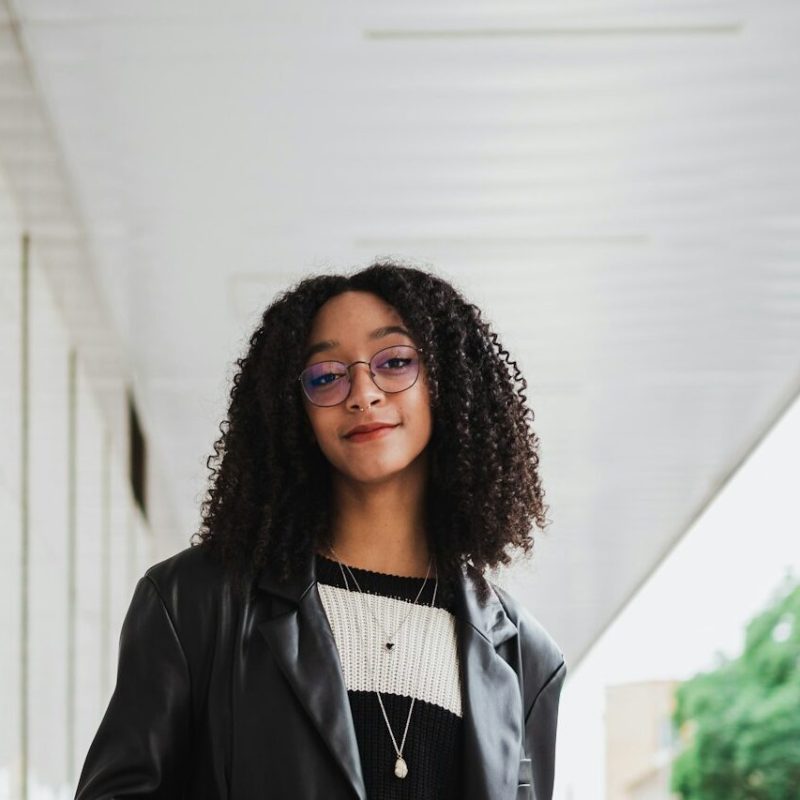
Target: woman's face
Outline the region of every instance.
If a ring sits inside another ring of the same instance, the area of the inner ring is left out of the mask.
[[[368,364],[355,364],[349,370],[351,385],[349,395],[336,406],[316,406],[302,393],[304,407],[318,445],[333,467],[344,476],[359,482],[372,483],[389,479],[415,464],[431,438],[432,422],[427,379],[421,356],[419,375],[414,386],[399,392],[385,393],[372,381]],[[328,300],[318,311],[306,342],[306,349],[323,342],[328,345],[307,357],[304,367],[323,361],[336,360],[348,365],[355,361],[368,362],[377,351],[388,346],[416,344],[407,333],[379,331],[375,336],[377,329],[395,326],[405,329],[404,323],[394,308],[373,293],[362,291],[347,291]],[[348,438],[347,434],[355,426],[377,422],[395,426],[370,438]]]

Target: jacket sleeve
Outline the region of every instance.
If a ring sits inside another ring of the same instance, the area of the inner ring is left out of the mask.
[[[531,759],[533,776],[534,796],[537,800],[551,800],[554,783],[555,767],[555,752],[559,701],[562,688],[567,672],[566,661],[562,660],[560,664],[540,688],[526,713],[525,722],[525,732],[528,755]]]
[[[155,583],[146,574],[137,584],[121,629],[116,685],[103,718],[88,751],[77,787],[76,800],[109,800],[120,797],[155,798],[181,798],[189,751],[191,727],[191,688],[188,664],[175,628]]]

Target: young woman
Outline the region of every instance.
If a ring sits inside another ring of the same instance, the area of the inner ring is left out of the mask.
[[[221,429],[198,542],[146,571],[137,586],[121,631],[117,685],[86,759],[77,791],[78,800],[124,797],[254,800],[551,799],[558,706],[566,669],[562,650],[531,614],[483,573],[510,560],[509,549],[532,552],[531,523],[545,527],[545,511],[525,380],[477,309],[446,281],[423,270],[381,262],[352,275],[322,275],[303,280],[269,305],[233,380],[228,417]]]

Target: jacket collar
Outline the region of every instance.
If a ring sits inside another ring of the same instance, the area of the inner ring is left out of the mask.
[[[481,606],[472,580],[463,567],[456,583],[455,613],[462,684],[463,742],[461,773],[464,800],[513,800],[516,796],[522,744],[522,706],[517,675],[504,655],[518,649],[513,641],[518,631],[493,588],[486,603]],[[359,800],[367,800],[357,740],[350,711],[349,700],[332,631],[317,591],[316,563],[313,551],[300,572],[285,581],[278,581],[269,570],[263,569],[257,580],[258,588],[272,596],[271,615],[257,627],[270,646],[279,665],[346,776]]]

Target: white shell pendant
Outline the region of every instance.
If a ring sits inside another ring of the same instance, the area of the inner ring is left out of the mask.
[[[408,769],[405,761],[402,756],[398,756],[395,766],[395,775],[399,778],[405,778],[408,773]]]

